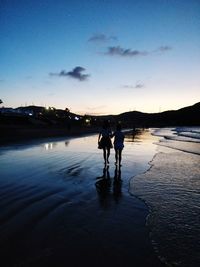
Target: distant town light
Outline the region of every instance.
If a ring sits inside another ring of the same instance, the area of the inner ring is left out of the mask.
[[[47,143],[44,145],[45,149],[46,150],[52,150],[53,148],[53,143]]]
[[[75,115],[75,120],[79,120],[80,118],[76,116]]]

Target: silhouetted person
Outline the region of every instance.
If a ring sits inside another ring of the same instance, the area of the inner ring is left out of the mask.
[[[120,167],[121,166],[122,152],[122,151],[124,147],[124,135],[121,130],[121,124],[117,124],[116,130],[113,134],[112,137],[114,137],[114,141],[115,157],[115,161],[116,159],[115,163],[117,166],[118,162]]]
[[[99,134],[98,139],[98,147],[102,149],[103,149],[103,154],[105,165],[108,164],[109,164],[110,149],[112,148],[111,136],[112,134],[110,127],[110,125],[108,121],[104,121],[102,129]]]

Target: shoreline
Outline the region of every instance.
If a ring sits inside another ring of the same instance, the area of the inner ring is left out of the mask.
[[[200,172],[198,163],[200,162],[199,154],[191,153],[191,151],[183,151],[178,148],[169,148],[169,147],[157,144],[158,151],[157,152],[149,163],[150,166],[148,170],[141,174],[134,176],[130,181],[130,193],[135,196],[147,206],[149,213],[146,218],[146,225],[149,231],[149,236],[155,253],[161,262],[167,266],[181,266],[185,267],[194,266],[198,266],[199,262],[197,248],[193,248],[192,252],[187,250],[197,242],[194,238],[199,235],[199,230],[198,226],[194,227],[195,221],[196,221],[194,213],[198,214],[198,204],[195,209],[196,193],[200,188],[195,188],[194,196],[192,196],[194,189],[191,189],[191,180],[196,181],[199,176]],[[187,206],[190,205],[190,209],[186,209]],[[192,197],[194,201],[190,203]],[[189,193],[185,193],[187,189]],[[182,228],[185,231],[182,233]]]
[[[5,127],[7,128],[0,127],[0,146],[16,144],[17,143],[23,143],[31,141],[43,140],[49,138],[62,138],[77,137],[92,134],[98,133],[99,129],[100,128],[80,127],[74,127],[70,130],[66,128],[55,128],[51,127],[43,128],[37,128],[31,127],[33,128],[21,127],[14,127],[10,126],[12,127]]]

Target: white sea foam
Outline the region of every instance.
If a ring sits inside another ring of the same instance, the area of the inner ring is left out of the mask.
[[[156,129],[152,130],[152,134],[158,136],[163,137],[157,144],[171,148],[183,151],[183,152],[187,152],[200,155],[200,127],[180,127],[176,128],[164,128]]]
[[[159,255],[171,266],[179,266],[183,267],[194,266],[199,266],[200,260],[198,247],[199,245],[199,238],[200,233],[199,220],[200,204],[199,206],[200,186],[200,180],[199,182],[200,172],[199,166],[200,162],[200,156],[192,154],[161,147],[159,148],[160,153],[156,155],[151,164],[152,166],[150,170],[142,175],[136,176],[131,182],[131,192],[144,200],[150,208],[150,214],[147,221],[151,232],[151,239],[154,240],[153,244]]]
[[[196,266],[200,266],[199,245],[200,228],[199,223],[200,206],[199,202],[200,190],[200,146],[199,139],[200,127],[180,127],[176,128],[172,128],[152,129],[152,134],[162,137],[158,143],[158,152],[150,163],[151,167],[146,173],[137,176],[132,179],[130,185],[130,191],[135,195],[144,200],[150,209],[150,213],[147,219],[147,222],[150,229],[152,242],[155,249],[161,258],[171,266],[179,266],[183,267]]]

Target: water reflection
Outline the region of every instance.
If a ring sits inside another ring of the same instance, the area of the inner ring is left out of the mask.
[[[97,177],[98,181],[95,184],[96,188],[99,198],[100,203],[103,208],[107,208],[110,204],[113,199],[116,202],[117,204],[122,196],[122,188],[121,190],[122,185],[121,172],[121,167],[117,166],[116,167],[114,173],[114,177],[112,178],[110,178],[109,166],[103,168],[103,172],[102,176]]]
[[[68,140],[66,140],[63,144],[59,142],[50,142],[46,143],[43,145],[45,150],[52,150],[56,147],[58,146],[59,147],[64,144],[66,148],[69,144],[71,142]]]
[[[0,242],[3,258],[8,262],[7,266],[35,265],[40,265],[44,262],[49,266],[57,266],[56,261],[65,266],[74,261],[76,254],[80,252],[83,259],[91,266],[94,258],[94,266],[106,263],[111,266],[128,266],[127,261],[132,260],[132,252],[131,247],[138,248],[135,254],[139,251],[146,251],[143,247],[140,237],[144,240],[146,231],[142,229],[146,215],[144,206],[135,198],[130,196],[128,190],[130,177],[134,176],[144,171],[149,167],[148,162],[152,159],[155,149],[151,143],[134,146],[134,143],[127,143],[123,152],[123,167],[117,168],[113,165],[114,159],[114,151],[112,151],[111,158],[112,165],[108,168],[103,168],[102,159],[102,151],[97,150],[96,145],[98,135],[74,138],[65,144],[66,138],[41,141],[28,145],[23,145],[7,148],[1,148],[1,180],[0,190],[1,198],[1,209],[0,220],[5,223],[0,230],[0,235],[6,238],[1,238]],[[52,251],[52,256],[43,258],[41,254],[47,247]],[[83,243],[93,248],[92,253],[84,253]],[[119,254],[123,262],[118,263],[118,257],[111,253],[113,248]],[[106,254],[104,261],[97,262],[102,253]],[[114,228],[112,224],[115,218],[119,218],[120,224],[116,223]],[[133,217],[133,211],[137,211],[138,220]],[[110,235],[105,248],[105,235]],[[91,238],[92,233],[97,233],[97,238]],[[126,235],[118,235],[121,231]],[[143,222],[138,227],[138,221]],[[142,205],[138,212],[138,205]],[[94,216],[85,216],[92,213]],[[11,253],[14,257],[8,257]],[[74,266],[78,266],[75,261]],[[96,182],[96,188],[93,187]],[[100,176],[95,180],[96,176]]]
[[[69,140],[65,141],[65,146],[67,147],[69,145],[69,141],[67,141]]]
[[[119,167],[117,166],[116,165],[114,178],[113,185],[113,195],[114,199],[116,202],[117,203],[118,203],[122,195],[121,189],[122,185],[121,172],[121,167],[117,168]]]
[[[51,150],[58,144],[55,142],[50,142],[52,143],[48,143],[44,144],[45,151],[46,150]]]
[[[142,142],[140,139],[141,134],[142,136],[143,130],[137,129],[135,129],[130,131],[125,134],[125,141],[128,142]]]

